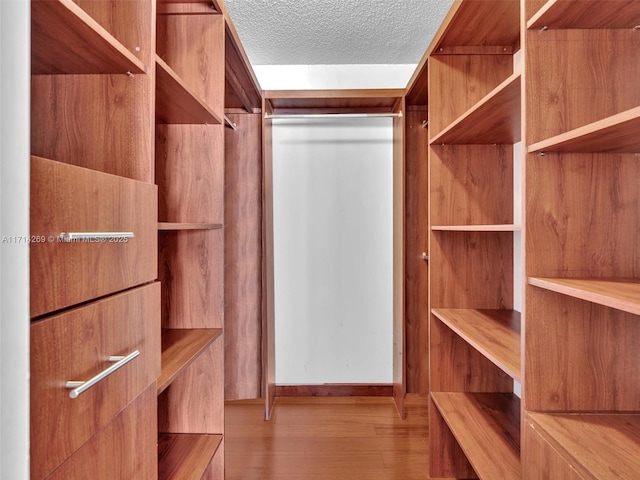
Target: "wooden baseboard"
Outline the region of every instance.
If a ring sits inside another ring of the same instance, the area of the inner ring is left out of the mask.
[[[318,384],[316,385],[276,385],[276,396],[285,397],[314,396],[393,396],[393,384]]]

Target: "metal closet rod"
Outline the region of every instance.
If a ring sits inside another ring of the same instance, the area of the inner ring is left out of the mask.
[[[345,118],[360,118],[383,117],[402,117],[402,112],[398,113],[328,113],[306,114],[265,114],[265,119],[281,119],[302,118],[300,119],[309,118],[334,117]]]

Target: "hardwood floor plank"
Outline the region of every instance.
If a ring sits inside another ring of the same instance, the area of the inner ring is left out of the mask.
[[[226,480],[233,480],[356,480],[426,480],[428,476],[428,431],[427,396],[409,395],[406,402],[407,418],[403,421],[398,415],[391,397],[304,397],[278,398],[271,420],[264,422],[264,404],[253,401],[226,402],[226,422],[225,446],[226,450]]]

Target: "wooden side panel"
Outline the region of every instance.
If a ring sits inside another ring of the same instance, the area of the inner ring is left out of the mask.
[[[224,394],[222,386],[224,382],[224,341],[220,338],[209,347],[188,367],[181,374],[158,398],[158,431],[166,433],[224,434]]]
[[[275,333],[274,258],[273,197],[273,165],[272,120],[263,118],[263,158],[262,162],[263,168],[263,210],[262,271],[262,363],[263,367],[262,374],[263,395],[265,399],[265,418],[270,420],[275,400]],[[263,101],[262,113],[267,113],[267,103]]]
[[[513,60],[511,55],[454,55],[444,56],[432,56],[429,61],[429,73],[430,77],[429,92],[430,110],[438,113],[430,118],[429,130],[432,138],[479,101],[513,73]]]
[[[224,113],[225,65],[224,57],[225,51],[225,30],[223,15],[205,14],[203,15],[159,15],[157,23],[158,36],[157,53],[185,82],[188,86],[208,104],[221,119]]]
[[[223,223],[224,205],[224,125],[164,125],[158,124],[156,131],[156,180],[159,187],[158,211],[159,221],[172,222],[197,222]]]
[[[32,156],[31,165],[31,186],[30,227],[34,240],[30,245],[31,304],[31,316],[34,317],[154,280],[157,276],[157,264],[155,252],[157,245],[157,186]],[[104,239],[73,242],[60,242],[57,237],[63,232],[133,232],[134,238],[121,239],[108,236]]]
[[[225,458],[224,439],[219,446],[214,456],[206,470],[200,480],[220,480],[225,478]]]
[[[513,224],[513,149],[510,145],[456,145],[452,146],[431,146],[431,225],[482,225]]]
[[[640,48],[640,39],[633,29],[568,30],[550,29],[545,31],[528,31],[526,61],[527,77],[526,81],[527,99],[527,140],[530,144],[576,128],[638,106],[637,87],[628,79],[640,77],[640,65],[637,52]]]
[[[222,230],[185,230],[159,233],[159,245],[158,262],[159,278],[162,284],[162,328],[224,328],[224,284],[223,280],[224,266],[224,235]]]
[[[428,255],[429,227],[428,153],[428,129],[423,126],[423,121],[428,120],[428,113],[425,106],[423,111],[407,111],[407,127],[405,131],[405,159],[406,163],[405,190],[405,315],[406,341],[405,349],[407,393],[428,393],[429,389],[428,345],[429,341],[429,263],[421,257],[423,252]]]
[[[404,398],[406,393],[405,342],[405,117],[394,117],[393,124],[393,258],[393,374],[394,398],[401,418],[405,418]],[[405,113],[404,98],[400,104],[400,112]]]
[[[225,400],[261,398],[262,357],[261,353],[262,331],[262,161],[262,119],[260,114],[228,114],[231,121],[237,124],[237,131],[227,131],[225,138],[226,169],[225,174],[225,273],[224,303],[225,307]]]
[[[158,476],[157,457],[157,433],[155,384],[152,384],[102,430],[88,441],[78,450],[47,479],[52,480],[83,480],[90,479],[101,480],[124,479],[156,480]],[[34,480],[39,478],[32,474]]]
[[[526,480],[547,480],[552,479],[575,480],[584,480],[561,456],[550,444],[545,441],[543,437],[536,432],[534,424],[529,420],[525,420],[524,444],[523,453],[523,470]]]

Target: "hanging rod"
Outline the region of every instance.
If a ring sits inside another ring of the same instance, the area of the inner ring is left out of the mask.
[[[235,131],[237,130],[237,124],[231,121],[225,113],[224,118],[224,120],[227,125]]]
[[[351,118],[360,118],[383,117],[402,117],[402,113],[319,113],[315,114],[265,114],[265,119],[280,119],[303,118],[317,118],[328,117]]]

